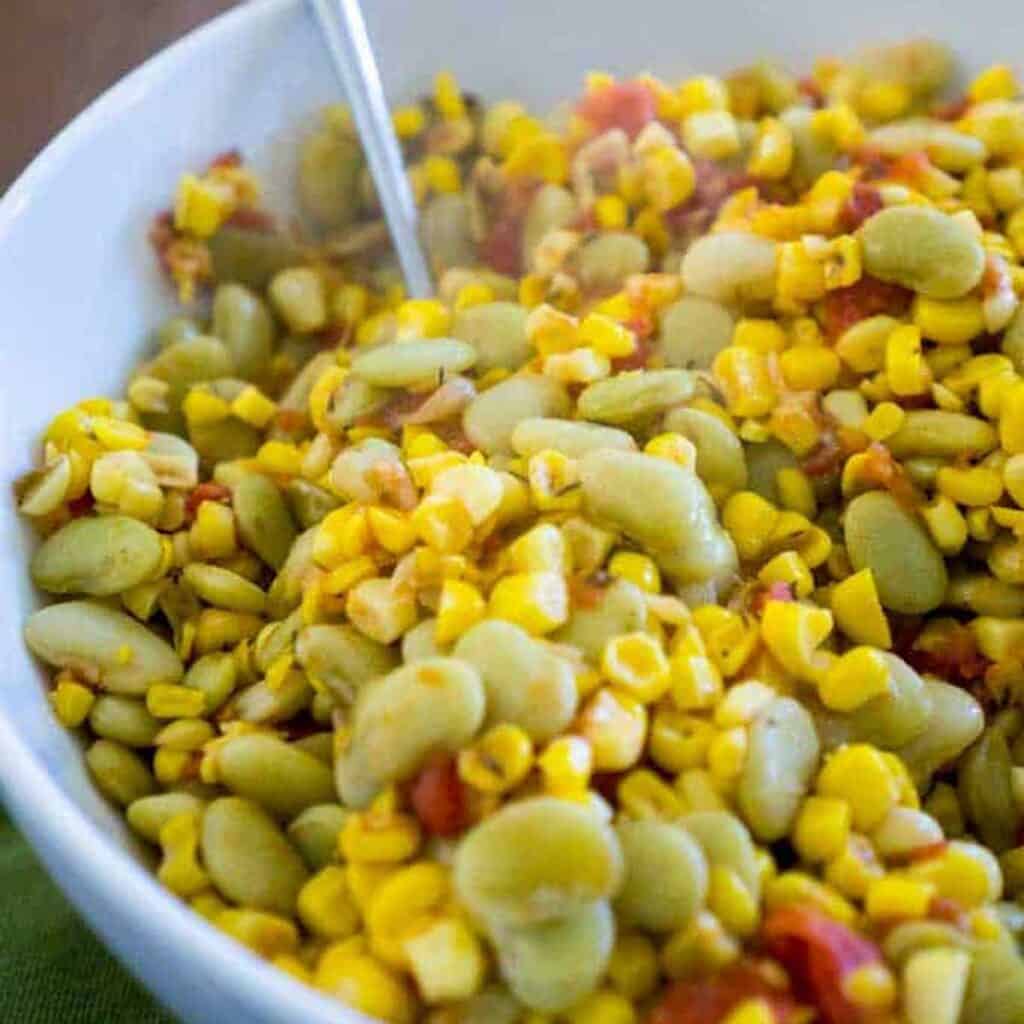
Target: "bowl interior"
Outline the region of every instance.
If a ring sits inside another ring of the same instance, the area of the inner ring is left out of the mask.
[[[8,485],[29,467],[40,430],[54,413],[85,396],[119,393],[131,366],[147,351],[149,330],[175,307],[145,240],[148,223],[167,203],[179,174],[237,146],[267,180],[272,205],[287,210],[296,140],[317,107],[338,97],[338,89],[310,14],[301,0],[261,0],[231,12],[136,71],[79,118],[45,151],[0,203],[0,295],[5,313],[0,394],[2,477]],[[583,72],[595,67],[625,74],[647,69],[675,80],[694,70],[724,71],[752,57],[775,56],[804,69],[821,52],[842,52],[861,42],[926,34],[954,43],[967,68],[1012,57],[996,30],[1016,15],[1008,3],[981,0],[966,19],[958,7],[923,2],[835,5],[728,0],[696,9],[652,0],[631,6],[564,0],[559,5],[533,0],[491,7],[463,0],[434,0],[429,4],[374,0],[366,11],[390,96],[397,101],[427,90],[434,70],[451,67],[464,86],[489,99],[516,96],[541,109],[576,93]],[[51,717],[38,670],[21,645],[21,622],[38,602],[24,571],[32,539],[7,499],[0,501],[0,531],[6,556],[0,566],[4,605],[0,633],[6,676],[0,692],[0,793],[60,880],[135,969],[188,1019],[217,1019],[207,1009],[224,980],[211,979],[201,1001],[176,996],[172,965],[194,967],[200,950],[226,969],[252,971],[251,962],[184,914],[114,850],[130,843],[117,817],[97,798],[82,767],[79,749]],[[255,994],[244,1002],[252,1020],[284,1020],[300,999],[310,1020],[357,1018],[299,994],[298,987],[258,970],[246,977]],[[98,876],[113,871],[169,929],[162,948],[136,919],[142,910],[119,905],[119,888]]]

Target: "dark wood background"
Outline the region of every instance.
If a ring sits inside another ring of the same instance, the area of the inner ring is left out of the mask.
[[[0,194],[53,134],[112,83],[151,54],[194,27],[235,4],[236,0],[0,0],[5,22],[0,37]]]

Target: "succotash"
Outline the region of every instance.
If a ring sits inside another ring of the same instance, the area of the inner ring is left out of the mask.
[[[1024,105],[1011,70],[996,64],[950,98],[951,57],[941,45],[917,42],[819,62],[803,80],[769,64],[678,82],[590,75],[579,100],[545,121],[512,100],[485,107],[441,73],[429,98],[394,112],[436,277],[435,299],[404,299],[368,176],[346,112],[330,108],[298,154],[299,234],[261,207],[258,182],[234,152],[183,178],[150,237],[184,309],[159,328],[123,399],[88,398],[54,418],[16,499],[42,537],[30,569],[36,585],[59,599],[28,619],[26,642],[52,671],[54,713],[83,736],[94,781],[157,853],[159,881],[215,926],[289,974],[383,1022],[415,1024],[1021,1024],[1024,1011],[1024,417]]]

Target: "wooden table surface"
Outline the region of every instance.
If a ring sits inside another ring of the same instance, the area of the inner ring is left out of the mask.
[[[237,0],[7,0],[0,4],[4,9],[4,29],[0,36],[0,95],[3,109],[0,118],[0,194],[51,137],[101,92],[144,59],[195,26],[234,5]]]

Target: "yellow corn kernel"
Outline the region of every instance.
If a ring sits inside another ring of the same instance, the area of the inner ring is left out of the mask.
[[[1000,474],[994,470],[983,467],[959,468],[948,466],[939,469],[936,478],[936,486],[940,493],[959,504],[971,507],[986,507],[995,504],[1003,493],[1003,482]]]
[[[567,1024],[637,1024],[637,1013],[629,999],[616,992],[605,990],[598,990],[587,996],[568,1011],[564,1018]],[[523,1024],[541,1024],[530,1020]]]
[[[871,882],[866,895],[865,907],[868,917],[875,921],[882,921],[894,919],[918,919],[926,916],[936,890],[933,884],[901,876],[893,873]]]
[[[608,562],[608,574],[614,577],[627,580],[646,592],[656,594],[660,593],[661,587],[660,572],[655,562],[648,556],[629,551],[617,551]]]
[[[986,330],[981,300],[973,297],[951,300],[938,300],[918,295],[914,299],[912,310],[913,320],[923,338],[945,345],[961,345],[971,341]]]
[[[889,665],[882,653],[872,647],[861,646],[853,648],[834,661],[824,675],[819,686],[819,695],[824,705],[833,710],[843,712],[853,711],[869,701],[890,692],[892,683]]]
[[[710,868],[707,907],[731,933],[742,938],[747,938],[756,930],[759,918],[758,902],[736,871],[722,864],[715,864]]]
[[[795,467],[787,467],[776,471],[776,485],[779,495],[780,503],[784,509],[796,512],[809,519],[816,519],[818,507],[813,485],[805,472]]]
[[[731,687],[714,710],[714,723],[718,728],[727,730],[739,726],[745,726],[754,722],[775,698],[778,694],[772,687],[755,679],[751,679]]]
[[[784,583],[790,586],[797,597],[802,598],[807,596],[814,590],[814,581],[810,570],[797,552],[787,551],[775,556],[760,569],[757,576],[758,580],[767,585],[778,582]]]
[[[856,920],[857,912],[853,905],[843,898],[840,894],[809,875],[798,871],[788,871],[779,875],[765,884],[763,897],[766,910],[771,911],[779,907],[795,904],[810,905],[843,924],[851,924]]]
[[[712,370],[715,379],[725,398],[730,414],[740,417],[755,417],[765,415],[775,407],[778,399],[777,391],[764,356],[755,351],[734,345],[730,345],[717,354],[713,363]]]
[[[1024,453],[1024,382],[1013,382],[1003,393],[999,410],[999,435],[1002,448],[1011,455]]]
[[[94,416],[92,420],[92,431],[97,441],[106,449],[111,451],[126,450],[139,450],[146,447],[149,442],[149,434],[144,428],[130,421],[106,416]]]
[[[622,779],[617,788],[616,794],[619,808],[631,817],[636,819],[657,818],[667,820],[676,820],[684,811],[684,806],[678,794],[655,773],[647,769],[639,769],[631,772]]]
[[[464,504],[456,498],[430,495],[423,499],[413,512],[410,521],[422,541],[434,550],[444,554],[456,554],[468,548],[473,536],[473,524],[472,519]]]
[[[593,761],[593,769],[598,772],[623,771],[633,766],[642,756],[647,730],[647,714],[644,706],[629,695],[603,686],[590,697],[579,716],[577,724],[578,731],[591,746]]]
[[[756,177],[771,180],[779,180],[786,177],[792,165],[793,155],[793,136],[787,125],[773,117],[765,117],[759,122],[758,130],[747,166],[747,172]]]
[[[765,355],[784,351],[788,342],[786,333],[782,326],[774,320],[759,318],[743,318],[737,322],[733,334],[731,344]]]
[[[206,711],[206,695],[200,690],[186,686],[166,684],[154,684],[148,690],[146,696],[146,706],[150,713],[156,718],[193,718],[201,716]]]
[[[811,124],[812,132],[821,140],[832,143],[836,148],[848,151],[856,148],[862,143],[865,133],[863,125],[856,113],[847,103],[841,102],[815,112],[812,116]]]
[[[737,1004],[722,1020],[722,1024],[772,1024],[777,1018],[772,1006],[766,999],[758,998],[748,998]]]
[[[854,827],[861,831],[872,831],[900,800],[900,780],[896,778],[881,751],[868,744],[856,743],[843,745],[827,756],[817,780],[817,789],[820,794],[846,800],[850,804]]]
[[[837,626],[849,637],[856,642],[883,649],[889,649],[893,644],[888,620],[880,602],[872,571],[865,569],[847,577],[836,584],[831,593],[831,607]]]
[[[368,556],[364,555],[342,563],[328,572],[322,581],[322,592],[332,596],[338,596],[348,592],[358,583],[375,576],[377,572],[377,566],[373,559]]]
[[[157,875],[160,882],[177,895],[187,899],[210,887],[210,879],[199,863],[198,856],[199,834],[199,815],[194,812],[185,812],[172,817],[159,829],[159,839],[163,856]]]
[[[411,105],[397,109],[392,112],[392,124],[397,135],[403,139],[410,139],[421,133],[426,125],[426,116],[423,109],[420,105]]]
[[[551,741],[537,759],[537,765],[541,772],[545,791],[554,795],[577,796],[585,792],[588,786],[593,762],[592,751],[588,741],[576,736],[563,736]]]
[[[693,655],[683,652],[677,652],[670,658],[671,692],[673,702],[680,710],[689,711],[706,709],[714,706],[721,698],[723,690],[723,684],[720,672],[713,662],[705,656]]]
[[[908,111],[913,98],[910,90],[904,83],[880,80],[862,83],[856,97],[856,106],[859,113],[866,118],[877,121],[888,121],[899,117]]]
[[[194,761],[193,756],[190,752],[161,748],[156,751],[153,757],[153,774],[159,784],[168,788],[176,786],[184,781],[186,773],[192,766]]]
[[[599,196],[594,205],[594,214],[599,227],[609,230],[617,230],[626,227],[628,220],[628,208],[621,196],[613,194]]]
[[[842,991],[845,997],[856,1006],[868,1012],[883,1011],[891,1007],[896,1000],[896,982],[888,967],[880,962],[868,962],[851,970],[842,978]]]
[[[660,709],[655,712],[650,731],[649,750],[651,758],[662,770],[674,774],[703,766],[706,762],[708,749],[715,734],[714,727],[704,719],[665,709]]]
[[[1017,95],[1018,85],[1012,70],[1008,65],[997,64],[989,67],[979,74],[968,86],[967,95],[972,103],[981,103],[991,100],[1005,100],[1012,99]]]
[[[500,579],[495,585],[491,593],[489,603],[489,613],[492,617],[507,620],[519,625],[533,635],[544,635],[564,624],[568,620],[569,608],[568,589],[563,576],[552,572],[527,572],[511,574]]]
[[[793,828],[793,843],[802,860],[808,863],[817,863],[831,861],[842,855],[847,846],[851,828],[851,811],[848,803],[843,800],[825,797],[809,796],[804,800]]]
[[[437,610],[437,620],[435,630],[435,641],[439,647],[445,648],[449,646],[471,627],[483,619],[486,612],[486,600],[476,587],[463,581],[449,579],[443,582]]]
[[[580,343],[590,346],[602,355],[611,358],[622,358],[630,355],[636,350],[636,339],[633,331],[609,317],[597,312],[593,312],[584,317],[578,327],[578,339]]]
[[[578,334],[578,322],[576,318],[545,303],[535,306],[527,317],[525,328],[527,337],[541,355],[547,356],[558,353],[568,352],[579,347]]]
[[[948,556],[957,554],[965,545],[968,535],[967,522],[955,503],[948,496],[938,495],[934,501],[922,506],[919,511],[932,538],[941,552]]]
[[[911,396],[925,393],[931,384],[931,373],[922,355],[920,330],[915,326],[903,325],[894,329],[889,336],[885,349],[885,370],[888,384],[894,394],[901,396]]]
[[[658,435],[650,439],[644,447],[644,453],[653,456],[666,459],[686,468],[695,470],[697,459],[697,453],[695,445],[689,439],[678,433],[671,432]]]
[[[96,696],[89,688],[78,682],[73,677],[67,678],[58,677],[55,687],[49,696],[58,720],[67,728],[77,728],[83,724],[95,704]]]
[[[276,914],[247,908],[243,909],[224,909],[213,918],[213,923],[218,929],[259,955],[269,959],[291,955],[297,950],[299,941],[297,930],[292,922]]]
[[[628,999],[638,1001],[651,994],[657,985],[659,972],[656,948],[650,938],[638,932],[624,932],[619,930],[607,969],[608,979],[615,989]]]
[[[327,949],[318,963],[315,975],[315,984],[319,988],[369,1017],[393,1024],[412,1024],[416,1014],[415,1001],[398,975],[372,956],[350,952],[341,943]]]
[[[760,555],[779,520],[779,513],[776,507],[753,491],[742,491],[730,496],[723,509],[723,523],[736,545],[742,561],[754,560]]]
[[[731,613],[717,617],[717,621],[705,629],[703,624],[699,623],[709,656],[724,677],[732,678],[739,672],[756,651],[759,643],[758,630],[752,622],[735,613]]]
[[[503,495],[502,478],[497,472],[486,466],[467,462],[441,470],[432,478],[431,497],[456,499],[464,506],[474,527],[479,525],[489,518],[500,506]]]
[[[680,108],[683,114],[708,111],[723,111],[728,109],[729,100],[727,87],[721,79],[715,76],[701,75],[687,79],[679,86],[678,97]]]
[[[408,519],[394,510],[372,506],[366,513],[366,523],[373,538],[384,550],[396,555],[403,554],[415,545],[417,537],[416,529]]]
[[[231,403],[230,408],[233,415],[237,418],[259,429],[266,427],[277,413],[277,403],[270,399],[258,388],[253,385],[247,385]]]
[[[329,864],[308,880],[299,892],[297,900],[297,913],[305,928],[318,937],[330,940],[346,939],[359,929],[359,913],[351,893],[344,868]]]
[[[871,883],[884,875],[884,870],[870,841],[864,836],[852,832],[838,854],[827,862],[825,873],[825,881],[845,896],[852,899],[863,900]],[[846,806],[845,801],[839,801]]]
[[[761,636],[767,648],[786,670],[798,678],[811,682],[815,682],[828,667],[829,658],[817,649],[832,631],[833,619],[829,611],[798,602],[769,600],[765,605],[761,625]]]
[[[372,952],[389,964],[399,968],[407,965],[405,941],[431,920],[450,898],[451,887],[447,868],[433,861],[420,861],[400,869],[382,881],[372,892],[365,914],[366,924]]]
[[[201,719],[181,719],[164,726],[157,734],[153,741],[153,745],[179,751],[193,751],[201,749],[216,736],[214,728],[211,724]]]
[[[447,307],[437,299],[409,299],[400,304],[395,312],[398,328],[398,337],[417,338],[441,337],[447,333],[451,324],[451,315]],[[427,165],[433,159],[447,160],[448,158],[428,158]],[[432,183],[432,187],[439,191],[446,191],[439,188]]]
[[[460,753],[458,759],[458,772],[463,781],[484,793],[503,794],[513,789],[523,781],[533,766],[533,748],[529,737],[520,727],[507,723],[502,723],[491,728],[471,746]]]
[[[365,554],[369,548],[370,538],[367,510],[356,506],[344,506],[327,514],[317,528],[313,546],[313,559],[320,566],[328,569]]]
[[[406,860],[418,850],[421,838],[419,826],[415,818],[403,814],[386,811],[371,810],[351,814],[347,819],[339,837],[339,849],[348,862],[393,864]]]
[[[727,805],[722,792],[707,770],[703,769],[691,769],[680,773],[675,782],[675,787],[680,793],[685,804],[689,810],[694,812],[707,811],[715,811],[727,809]]]
[[[883,441],[897,431],[901,427],[906,416],[905,411],[895,403],[886,401],[879,403],[863,421],[860,425],[860,429],[874,441]]]
[[[264,443],[257,452],[257,459],[261,466],[271,473],[289,476],[301,475],[302,463],[302,452],[297,445],[285,442],[272,440]]]
[[[968,908],[980,907],[999,899],[1002,895],[1003,881],[999,862],[991,851],[977,843],[951,839],[942,854],[913,863],[906,871],[911,877],[934,884],[939,896],[953,899]]]
[[[670,937],[661,950],[661,968],[670,979],[683,978],[704,974],[712,974],[738,959],[742,949],[736,938],[729,934],[715,915],[702,909],[690,924]]]
[[[693,113],[684,118],[682,125],[683,138],[688,151],[699,157],[715,160],[726,159],[736,154],[741,149],[737,123],[733,115],[726,110],[709,110]]]
[[[486,975],[487,963],[479,939],[463,920],[455,917],[442,917],[426,925],[404,940],[403,944],[409,967],[421,996],[428,1005],[470,999],[482,986]]]
[[[657,639],[645,631],[614,636],[606,643],[602,657],[602,671],[608,680],[643,704],[653,703],[667,691],[672,681],[669,661]]]
[[[357,583],[347,594],[345,608],[349,621],[364,634],[381,643],[390,644],[416,624],[418,614],[415,597],[405,588],[395,585],[393,580],[383,578],[371,578]]]
[[[641,178],[650,213],[656,215],[679,205],[692,195],[696,184],[696,174],[692,163],[686,153],[673,144],[663,144],[654,147],[643,155]],[[642,224],[639,215],[635,227],[639,230]]]
[[[184,174],[179,182],[174,207],[174,224],[176,229],[201,238],[207,238],[213,235],[235,209],[236,201],[233,190],[225,183],[207,178],[199,178],[191,174]]]
[[[781,242],[778,248],[776,308],[785,313],[803,313],[807,305],[823,298],[826,292],[825,269],[824,261],[811,253],[803,241]]]
[[[726,792],[738,778],[742,771],[746,759],[749,741],[748,733],[745,728],[738,726],[715,733],[709,745],[707,754],[708,768],[712,779],[721,792]]]
[[[192,910],[207,920],[213,923],[220,914],[229,908],[212,890],[207,890],[191,898],[189,904]]]
[[[450,71],[441,71],[435,75],[433,91],[434,104],[439,114],[446,120],[459,120],[467,117],[467,110],[464,99],[455,76]]]
[[[524,136],[513,143],[502,166],[505,173],[514,176],[523,175],[536,176],[549,183],[561,184],[568,178],[569,162],[566,147],[561,138],[554,133],[542,131]]]
[[[825,254],[825,261],[823,266],[825,286],[826,290],[833,290],[848,287],[860,280],[863,272],[859,240],[851,235],[842,235],[829,241]]]
[[[230,416],[231,410],[229,403],[221,397],[199,387],[193,387],[187,393],[182,403],[182,411],[190,427],[194,428],[210,425],[221,422]]]
[[[970,972],[971,958],[967,950],[944,947],[918,949],[910,955],[904,966],[902,991],[906,1024],[956,1024],[960,1019]]]

